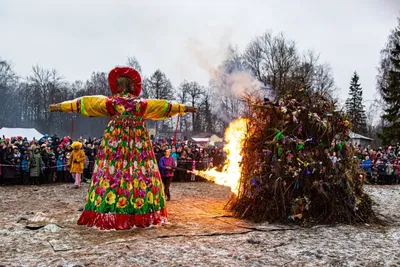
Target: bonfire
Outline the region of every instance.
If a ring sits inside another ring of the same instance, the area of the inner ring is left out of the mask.
[[[225,134],[227,144],[224,149],[228,156],[221,173],[213,169],[197,173],[207,179],[231,188],[232,196],[227,206],[235,216],[259,222],[264,221],[276,222],[327,223],[359,223],[376,221],[369,196],[363,192],[364,175],[354,155],[353,149],[349,141],[350,124],[343,113],[337,110],[333,101],[319,94],[307,93],[299,89],[295,99],[288,97],[279,101],[247,99],[249,110],[247,117],[239,119],[230,124]]]

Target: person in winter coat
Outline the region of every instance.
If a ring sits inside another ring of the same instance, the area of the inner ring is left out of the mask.
[[[92,177],[95,164],[96,154],[95,155],[95,150],[93,149],[89,152],[88,156],[89,162],[88,166],[88,170],[89,180]]]
[[[58,159],[60,155],[64,154],[63,153],[62,147],[58,146],[57,146],[54,153],[55,154],[55,158]]]
[[[18,158],[15,158],[16,165],[15,166],[15,177],[13,185],[14,184],[21,184],[22,180],[22,173],[21,169],[22,165],[21,166],[22,162],[22,161],[20,157],[16,157]]]
[[[44,163],[41,156],[39,147],[34,147],[33,152],[33,154],[30,159],[30,165],[29,163],[30,169],[30,180],[31,184],[35,184],[39,185],[39,178],[41,174],[41,170],[44,166]]]
[[[69,170],[68,163],[71,156],[71,152],[65,152],[64,159],[63,159],[65,167],[66,166],[67,166],[64,178],[64,181],[68,183],[70,182],[74,182],[72,178],[72,176]]]
[[[386,180],[386,160],[381,160],[379,157],[376,163],[378,170],[378,183],[381,184],[385,184]]]
[[[162,179],[164,186],[164,191],[167,198],[166,200],[169,201],[171,198],[170,192],[169,188],[173,177],[174,175],[174,168],[176,167],[176,163],[174,159],[170,154],[171,154],[171,150],[167,149],[165,152],[165,156],[162,157],[159,162],[159,167]]]
[[[16,143],[15,144],[13,147],[14,155],[15,169],[15,180],[14,178],[13,184],[20,184],[22,179],[21,166],[22,158],[22,154],[20,151],[20,150],[17,145],[19,145],[20,144]],[[20,140],[22,140],[22,138],[23,137],[18,137],[21,138]]]
[[[57,166],[57,172],[56,174],[57,178],[57,182],[65,182],[65,176],[66,168],[65,164],[64,157],[61,153],[58,157],[56,164]]]
[[[154,149],[154,153],[156,158],[156,162],[159,163],[161,158],[163,157],[163,152],[162,152],[160,147],[159,146],[155,146]]]
[[[61,147],[66,147],[70,142],[71,141],[67,138],[69,137],[64,137],[61,143],[60,144]]]
[[[66,145],[64,151],[67,152],[71,153],[73,150],[71,145]]]
[[[82,143],[78,142],[74,142],[71,146],[73,150],[69,159],[68,164],[69,170],[75,182],[75,188],[79,188],[81,183],[81,177],[84,169],[85,155],[84,151],[82,149]]]
[[[372,170],[372,162],[370,158],[368,157],[370,156],[366,156],[365,159],[364,161],[363,159],[361,166],[363,170],[364,170],[367,176],[367,178],[370,182],[371,178]]]
[[[54,151],[57,147],[59,147],[61,142],[59,137],[56,135],[55,134],[52,138],[53,140],[52,147]],[[58,155],[56,153],[56,159],[58,159]]]
[[[47,179],[48,169],[46,168],[47,166],[49,156],[48,155],[47,146],[46,144],[42,144],[41,147],[41,152],[40,152],[42,160],[44,164],[45,170],[44,168],[43,175],[41,177],[40,182],[43,183],[47,183]]]
[[[176,163],[177,163],[179,156],[179,154],[177,152],[175,147],[172,147],[171,151],[171,155],[174,159]]]
[[[4,183],[7,184],[12,184],[12,180],[15,179],[16,173],[16,166],[15,168],[16,163],[14,155],[13,148],[10,146],[8,146],[3,156],[2,164],[6,165],[7,166],[3,166],[3,175]]]
[[[83,175],[84,179],[90,179],[91,177],[89,175],[89,159],[87,155],[85,153],[85,157],[84,168]]]
[[[30,178],[30,167],[29,169],[30,155],[28,154],[24,154],[23,157],[21,164],[22,180],[22,184],[27,185],[31,182],[29,182]]]
[[[48,167],[47,174],[47,182],[50,183],[55,182],[55,178],[54,177],[56,170],[56,160],[55,155],[52,151],[49,155],[47,166]]]
[[[21,154],[19,148],[17,146],[13,146],[14,158],[16,159],[14,160],[19,159],[21,158]]]

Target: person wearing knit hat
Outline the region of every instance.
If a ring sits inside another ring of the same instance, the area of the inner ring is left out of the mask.
[[[163,185],[146,126],[146,119],[163,120],[179,114],[183,115],[187,112],[197,112],[196,108],[174,103],[167,100],[153,99],[143,99],[139,98],[142,87],[142,81],[139,73],[131,67],[115,67],[109,74],[108,79],[111,90],[112,96],[84,96],[74,100],[51,105],[48,109],[52,112],[72,112],[91,117],[111,117],[104,133],[98,153],[91,181],[86,198],[86,205],[78,221],[80,225],[94,226],[100,229],[108,229],[126,230],[135,227],[144,227],[164,223],[167,219],[166,203]]]

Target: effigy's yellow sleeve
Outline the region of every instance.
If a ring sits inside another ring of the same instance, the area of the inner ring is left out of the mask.
[[[147,104],[145,112],[143,116],[144,118],[148,119],[157,120],[161,120],[169,118],[179,114],[184,115],[185,106],[182,104],[173,103],[173,102],[167,100],[149,99],[151,100],[147,100]]]
[[[77,113],[85,116],[94,117],[103,117],[110,116],[107,110],[106,104],[107,98],[106,96],[84,96],[70,101],[65,101],[60,104],[62,112],[73,113]]]

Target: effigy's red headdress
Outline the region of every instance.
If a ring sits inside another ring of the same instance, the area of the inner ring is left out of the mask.
[[[142,86],[141,77],[139,73],[134,69],[130,67],[117,67],[110,71],[108,78],[109,84],[112,94],[114,94],[123,92],[123,89],[118,89],[117,86],[117,79],[120,77],[127,77],[133,80],[134,88],[133,94],[136,96],[139,96],[141,92]]]

